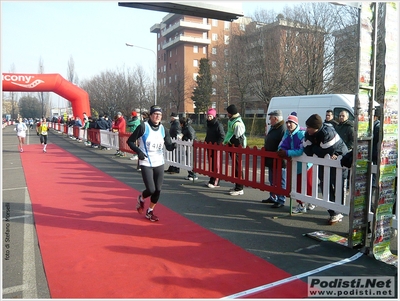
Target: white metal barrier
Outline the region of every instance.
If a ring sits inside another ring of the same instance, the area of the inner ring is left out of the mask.
[[[353,192],[350,184],[350,193],[347,196],[343,186],[342,171],[347,168],[341,166],[340,162],[341,156],[336,160],[331,160],[328,154],[326,158],[319,158],[315,156],[311,157],[304,154],[302,156],[296,157],[292,157],[292,187],[290,196],[294,199],[304,202],[313,204],[327,209],[331,209],[348,215],[350,211],[350,197]],[[183,141],[176,138],[171,141],[177,144],[177,148],[173,151],[169,151],[165,150],[164,154],[165,164],[172,165],[185,170],[191,171],[193,168],[193,141]],[[307,163],[313,163],[313,179],[318,179],[312,183],[312,194],[307,196],[307,176],[302,177],[300,192],[297,192],[297,163],[301,162],[301,173],[306,176],[307,170]],[[119,137],[118,132],[111,132],[107,130],[100,130],[100,136],[101,146],[117,150],[119,149]],[[343,187],[343,189],[335,189],[335,201],[330,201],[330,192],[329,188],[330,180],[330,168],[336,168],[335,187]],[[324,187],[320,190],[318,176],[319,170],[319,166],[324,167],[323,182]],[[398,229],[398,206],[396,206],[396,211],[395,216],[392,221],[392,227]],[[80,129],[79,134],[79,138],[86,140],[87,139],[85,130]],[[374,214],[369,207],[369,221],[372,221]],[[68,127],[68,135],[73,135],[73,127]],[[377,168],[373,164],[371,172],[376,173]],[[60,131],[64,133],[64,124],[60,124]]]
[[[69,137],[73,137],[73,133],[74,135],[73,130],[73,126],[68,126],[68,135]]]
[[[172,138],[172,142],[177,144],[177,148],[173,151],[169,151],[165,150],[164,154],[165,164],[174,166],[186,170],[191,171],[193,168],[193,141],[189,140],[190,141],[183,141],[178,139]]]
[[[291,198],[304,202],[320,206],[324,208],[334,210],[342,213],[349,214],[350,210],[349,201],[344,191],[345,184],[342,177],[344,168],[341,166],[340,162],[341,156],[336,160],[330,159],[329,154],[324,158],[319,158],[316,156],[311,157],[304,154],[302,156],[296,157],[292,157],[292,180],[291,178],[292,185]],[[317,179],[312,184],[312,195],[307,195],[307,177],[303,175],[300,192],[297,192],[297,165],[300,161],[302,168],[301,173],[306,176],[307,172],[307,163],[313,163],[313,179]],[[329,186],[330,182],[331,168],[336,169],[336,178],[334,179],[335,185],[335,196],[334,203],[331,199]],[[323,167],[323,174],[321,177],[323,180],[323,186],[321,190],[322,197],[319,196],[319,172],[320,166]],[[337,186],[344,189],[336,189]]]
[[[119,148],[119,137],[118,132],[113,132],[106,130],[100,130],[100,141],[101,141],[100,145],[104,147],[113,149],[118,150]]]
[[[315,156],[312,157],[304,155],[297,157],[292,157],[292,182],[291,197],[294,199],[320,206],[327,209],[331,209],[342,213],[349,214],[350,210],[350,197],[353,193],[351,185],[349,193],[342,200],[342,196],[345,189],[336,189],[335,202],[331,202],[329,196],[329,185],[330,175],[329,168],[336,168],[336,172],[335,187],[342,187],[342,175],[343,169],[348,169],[342,167],[340,162],[341,156],[336,160],[331,160],[328,154],[326,158],[319,158]],[[307,170],[307,163],[313,163],[313,179],[317,179],[312,184],[312,195],[307,195],[307,177],[302,177],[301,187],[300,192],[297,192],[297,162],[301,162],[302,169],[301,173],[306,176]],[[323,197],[318,196],[320,192],[319,189],[318,166],[324,166],[324,173],[323,177],[324,186],[321,192]],[[396,229],[398,228],[398,207],[396,204],[396,213],[392,220],[392,227]],[[369,206],[368,210],[369,214],[367,220],[372,221],[374,217],[374,214]],[[372,172],[376,173],[377,169],[376,165],[372,165]],[[370,200],[369,204],[371,204],[372,195],[369,195]]]

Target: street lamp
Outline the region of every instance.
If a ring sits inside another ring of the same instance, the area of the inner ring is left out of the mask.
[[[150,51],[155,55],[156,62],[155,75],[154,73],[155,79],[154,77],[155,85],[154,89],[155,93],[154,98],[155,96],[154,103],[156,106],[157,102],[157,57],[156,53],[152,50],[151,49],[139,46],[128,43],[125,43],[126,46],[130,47],[134,47],[139,48]]]

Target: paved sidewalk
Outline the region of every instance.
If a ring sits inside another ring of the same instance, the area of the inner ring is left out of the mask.
[[[234,184],[225,182],[221,183],[222,187],[213,189],[205,187],[206,177],[199,175],[199,180],[194,182],[183,180],[187,172],[182,170],[180,174],[166,174],[160,199],[161,203],[196,223],[293,275],[299,275],[302,280],[307,281],[307,273],[314,270],[351,257],[359,251],[333,243],[316,241],[304,235],[319,230],[329,231],[342,236],[347,236],[348,218],[344,218],[342,223],[330,226],[325,223],[328,215],[324,208],[318,208],[305,214],[290,216],[289,200],[284,208],[274,209],[268,204],[262,204],[261,200],[267,198],[268,193],[245,187],[243,196],[230,196],[227,191]],[[10,258],[3,257],[3,298],[50,298],[48,290],[39,250],[30,207],[30,201],[20,160],[15,133],[10,125],[2,131],[3,161],[3,255],[6,249],[4,235],[8,222],[10,231]],[[130,156],[124,157],[113,157],[115,151],[90,148],[61,134],[51,131],[49,138],[48,153],[51,153],[51,144],[54,143],[81,159],[120,181],[139,191],[144,188],[140,173],[136,170],[137,161],[129,160]],[[397,276],[397,268],[378,261],[371,256],[364,255],[350,263],[331,267],[320,271],[312,276]],[[37,136],[30,132],[29,143],[39,143]],[[392,252],[397,254],[397,239],[393,239]],[[259,274],[269,271],[254,271]],[[4,220],[8,214],[8,221]]]

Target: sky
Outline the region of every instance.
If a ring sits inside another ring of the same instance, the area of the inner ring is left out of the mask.
[[[152,75],[155,64],[155,55],[152,51],[126,46],[126,42],[156,51],[156,34],[150,32],[151,26],[160,22],[167,13],[119,6],[117,1],[61,1],[57,2],[41,1],[1,1],[1,72],[11,72],[13,68],[15,73],[37,73],[39,69],[39,60],[43,61],[44,73],[58,73],[67,78],[68,61],[73,58],[76,73],[80,81],[90,78],[104,71],[140,65]],[[283,7],[282,3],[260,1],[258,2],[247,2],[241,7],[246,16],[252,15],[259,6],[267,9]]]
[[[168,13],[118,6],[118,1],[1,1],[1,73],[39,73],[39,62],[42,61],[44,73],[57,73],[67,79],[68,62],[73,59],[76,77],[82,82],[102,73],[108,71],[124,70],[141,66],[148,75],[154,74],[155,66],[156,34],[149,31],[154,24],[160,23]],[[242,3],[242,10],[245,16],[251,16],[259,8],[280,12],[285,5],[290,5],[291,2],[276,2],[264,1],[242,2],[235,1],[234,7],[238,8]],[[136,47],[127,47],[125,43],[133,44],[150,50],[141,49]],[[232,1],[226,1],[226,5],[231,5]],[[219,6],[225,2],[218,2]]]

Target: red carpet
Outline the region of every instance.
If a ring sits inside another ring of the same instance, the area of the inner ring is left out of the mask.
[[[163,195],[155,211],[160,217],[159,223],[151,223],[135,210],[136,198],[139,192],[88,164],[55,145],[49,144],[47,154],[43,153],[40,145],[31,145],[24,147],[25,152],[21,156],[27,184],[33,207],[35,222],[46,274],[52,298],[220,298],[286,278],[291,275],[192,222],[162,205]],[[303,298],[307,296],[307,283],[297,280],[284,284],[247,297],[254,298]]]

